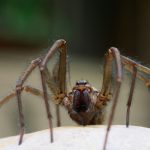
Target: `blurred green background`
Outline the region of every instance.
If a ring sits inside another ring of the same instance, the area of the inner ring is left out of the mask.
[[[4,1],[0,1],[0,71],[0,97],[3,97],[14,89],[17,80],[20,75],[25,69],[31,61],[37,57],[43,56],[54,41],[60,38],[62,38],[66,40],[68,44],[68,49],[71,73],[71,78],[72,86],[78,79],[86,79],[95,87],[99,89],[101,88],[102,78],[102,65],[104,54],[110,46],[118,47],[123,55],[130,56],[140,61],[144,64],[150,64],[150,41],[150,8],[149,10],[150,2],[145,0],[142,1],[138,0],[97,0],[93,1],[77,0],[18,0],[6,0]],[[26,123],[26,131],[29,132],[48,128],[48,124],[43,101],[39,98],[25,93],[23,95],[23,107]],[[150,127],[150,117],[149,113],[150,101],[150,93],[141,81],[137,81],[134,96],[134,101],[131,114],[131,124]],[[19,128],[18,113],[16,99],[14,98],[0,109],[0,137],[18,134]],[[125,72],[124,76],[124,80],[116,113],[114,124],[125,124],[126,101],[128,97],[130,82],[131,81],[129,73]],[[29,79],[27,84],[32,85],[36,87],[41,88],[39,73],[36,69]],[[76,125],[68,116],[67,112],[62,107],[61,112],[62,125]],[[55,127],[56,121],[54,105],[50,104],[53,111],[53,121]],[[112,105],[108,105],[108,113],[109,111],[109,107]],[[105,122],[107,124],[107,116]]]

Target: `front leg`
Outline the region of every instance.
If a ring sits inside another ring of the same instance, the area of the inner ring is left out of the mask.
[[[24,126],[25,128],[24,117],[22,108],[22,104],[21,97],[22,87],[24,83],[34,69],[41,63],[41,59],[38,58],[38,59],[33,60],[24,73],[22,74],[17,82],[16,89],[16,93],[18,105],[19,115],[20,129],[20,133],[19,146],[22,142],[22,141],[24,133]]]
[[[57,104],[61,103],[67,92],[66,81],[66,57],[67,53],[66,46],[66,41],[62,39],[58,40],[57,40],[50,49],[48,53],[43,60],[41,64],[41,72],[43,69],[43,72],[45,75],[46,80],[45,81],[47,84],[52,93],[53,93],[55,102]],[[54,53],[57,53],[55,52],[59,52],[59,59],[54,68],[53,69],[52,76],[51,74],[47,68],[47,64],[49,60],[50,60]],[[58,104],[56,107],[57,125],[57,126],[61,126],[60,117],[59,108]]]
[[[114,92],[112,99],[113,103],[111,110],[111,113],[109,117],[109,120],[105,137],[103,148],[103,150],[106,150],[106,148],[109,132],[111,127],[115,112],[115,110],[117,103],[120,90],[122,79],[122,67],[120,53],[117,48],[112,47],[112,48],[109,49],[107,55],[106,53],[104,69],[103,82],[102,89],[99,96],[99,100],[101,101],[101,96],[102,94],[105,98],[106,96],[106,101],[104,98],[104,105],[109,99],[108,97],[111,91],[112,82],[111,84],[112,76],[112,61],[114,60],[115,62],[116,76],[115,80],[116,84],[115,88],[113,92]]]
[[[45,104],[47,116],[49,124],[50,133],[50,137],[51,143],[54,141],[53,138],[53,133],[52,118],[50,108],[48,101],[48,96],[46,84],[46,78],[45,77],[44,70],[40,68],[41,77],[43,92],[43,96]]]
[[[111,80],[112,76],[112,65],[113,57],[111,52],[109,50],[109,52],[105,54],[104,68],[103,79],[102,88],[100,92],[99,94],[98,92],[97,100],[95,106],[99,109],[101,109],[101,106],[106,105],[108,101],[112,98],[111,90],[112,82]]]

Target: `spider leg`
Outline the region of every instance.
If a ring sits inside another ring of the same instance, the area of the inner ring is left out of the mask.
[[[55,107],[56,111],[57,123],[56,121],[57,127],[59,127],[61,126],[61,121],[60,112],[59,105],[56,104]]]
[[[144,74],[146,75],[150,75],[150,69],[140,64],[139,64],[136,62],[124,56],[121,56],[122,65],[123,64],[125,69],[132,73],[132,81],[131,85],[130,92],[127,104],[126,122],[126,126],[128,127],[129,125],[130,106],[131,107],[133,93],[135,84],[136,77],[143,81],[146,86],[150,89],[150,80],[143,75]],[[142,74],[140,73],[144,73]]]
[[[126,125],[128,128],[129,124],[130,110],[130,109],[132,101],[132,99],[134,91],[135,84],[137,72],[137,69],[134,65],[133,67],[132,80],[130,90],[129,97],[127,103],[127,108],[126,121]]]
[[[43,92],[41,90],[34,88],[30,86],[24,86],[22,87],[22,91],[23,91],[33,94],[33,95],[43,97]],[[16,96],[16,92],[14,91],[12,92],[0,100],[0,107],[4,106],[2,105],[8,102],[10,100]],[[48,95],[48,99],[51,99],[51,95]]]
[[[105,93],[109,93],[110,88],[111,84],[111,77],[112,71],[111,73],[112,63],[113,58],[115,60],[116,72],[116,80],[115,78],[116,84],[113,97],[112,99],[113,103],[112,107],[111,112],[108,123],[105,137],[104,141],[103,150],[106,150],[106,147],[109,133],[112,123],[114,116],[115,110],[117,103],[120,90],[120,88],[122,80],[122,68],[120,54],[117,48],[111,47],[113,48],[110,48],[107,55],[106,54],[105,64],[107,64],[106,68],[104,68],[104,79],[101,93],[104,93],[103,91],[107,91]]]
[[[22,104],[21,97],[22,87],[24,83],[33,70],[38,66],[41,61],[41,59],[37,58],[39,59],[36,59],[33,61],[31,63],[28,67],[26,71],[21,75],[17,83],[16,88],[16,93],[18,105],[19,113],[20,130],[20,134],[19,145],[23,142],[22,141],[24,133],[24,129],[25,125],[24,121],[24,117],[22,109]]]
[[[96,104],[97,107],[99,107],[103,104],[107,104],[105,103],[110,99],[111,93],[110,94],[111,90],[111,84],[112,68],[112,62],[113,58],[111,53],[109,52],[105,54],[105,60],[104,65],[103,69],[104,67],[103,79],[102,88],[99,95],[98,96],[98,100]]]
[[[53,101],[54,99],[56,113],[57,125],[57,126],[61,126],[60,115],[59,104],[58,106],[59,102],[56,101],[56,98],[58,94],[59,92],[60,94],[59,90],[58,86],[60,86],[56,83],[58,83],[58,79],[57,78],[55,82],[55,76],[51,76],[51,75],[47,67],[46,66],[44,71],[46,82],[50,90],[50,92],[51,90],[54,96]],[[55,70],[58,68],[54,67]]]
[[[2,107],[2,105],[6,103],[14,97],[16,96],[16,92],[11,92],[10,94],[0,100],[0,107]]]
[[[44,97],[43,92],[41,90],[28,86],[24,86],[23,88],[22,86],[22,91],[25,91],[30,93],[34,95]],[[16,92],[13,92],[11,93],[0,101],[0,107],[5,103],[12,99],[12,98],[16,96]],[[50,99],[50,95],[48,95],[48,99]],[[23,139],[23,134],[22,137]]]
[[[46,67],[47,62],[53,54],[53,52],[57,50],[57,49],[61,49],[59,50],[60,54],[59,63],[58,71],[56,79],[59,81],[59,85],[60,93],[62,93],[66,94],[66,41],[62,40],[57,40],[52,47],[50,51],[43,61],[42,63],[42,67]]]
[[[24,86],[23,89],[23,91],[28,92],[36,96],[44,97],[43,96],[43,92],[40,90],[36,88],[34,88],[30,86]],[[48,96],[49,100],[51,97],[49,94]]]
[[[137,73],[137,78],[138,78],[143,81],[146,86],[150,89],[150,79],[149,79],[143,75],[143,74],[147,75],[150,75],[150,68],[144,66],[140,64],[139,64],[136,62],[127,57],[123,56],[121,56],[121,58],[122,64],[123,64],[125,69],[132,73],[133,73],[132,65],[133,66],[135,66],[136,67],[138,72]],[[142,74],[140,73],[144,73]]]
[[[51,144],[53,141],[53,131],[52,122],[51,118],[52,118],[50,111],[50,109],[48,101],[48,97],[46,84],[46,80],[45,75],[43,70],[40,70],[41,76],[42,85],[43,91],[44,100],[46,108],[47,116],[49,122],[50,134]]]
[[[57,104],[61,103],[66,94],[66,41],[62,39],[61,40],[57,40],[50,49],[48,53],[44,59],[43,60],[40,67],[41,72],[45,72],[46,82],[48,86],[55,96],[56,98],[55,97],[56,104]],[[60,53],[59,57],[59,61],[55,66],[53,70],[53,74],[52,78],[46,66],[48,62],[55,52],[58,51],[59,48],[59,53]],[[60,119],[60,115],[59,106],[56,106],[57,125],[58,126],[62,125],[61,124]]]

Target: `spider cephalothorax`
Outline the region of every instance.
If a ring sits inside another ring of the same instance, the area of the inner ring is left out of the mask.
[[[92,101],[91,100],[90,93],[87,89],[79,90],[81,89],[76,89],[73,93],[73,110],[77,112],[78,113],[83,112],[87,112],[89,110],[90,104]]]
[[[77,81],[71,92],[68,94],[67,88],[66,77],[67,71],[66,66],[68,65],[66,59],[67,52],[66,47],[66,40],[60,39],[55,42],[45,56],[46,57],[34,59],[26,70],[20,77],[17,83],[16,87],[16,91],[10,94],[4,98],[0,101],[0,107],[6,102],[12,98],[12,97],[17,96],[18,107],[19,111],[20,131],[20,135],[19,144],[21,144],[23,139],[25,123],[24,122],[24,117],[22,107],[22,102],[21,95],[22,91],[30,92],[32,94],[43,97],[45,104],[46,111],[48,120],[49,121],[50,135],[51,142],[53,142],[53,134],[52,119],[49,105],[48,100],[51,98],[47,92],[47,86],[53,95],[53,100],[56,104],[57,125],[60,126],[60,122],[59,105],[63,106],[67,109],[69,114],[71,118],[79,124],[83,125],[96,124],[101,124],[103,120],[103,110],[107,104],[107,103],[111,98],[113,102],[111,113],[109,119],[103,150],[105,150],[109,131],[111,126],[118,98],[123,77],[122,69],[126,69],[132,74],[132,78],[129,96],[127,104],[126,126],[130,125],[129,124],[129,115],[132,98],[134,90],[135,83],[136,77],[137,77],[144,82],[146,86],[150,87],[150,80],[143,74],[150,75],[150,69],[146,67],[141,65],[134,61],[124,56],[122,56],[117,48],[111,47],[108,51],[105,56],[104,70],[103,77],[102,90],[96,90],[85,80],[81,80]],[[37,66],[39,68],[41,77],[42,91],[38,89],[27,86],[23,84]],[[51,58],[56,52],[59,52],[59,60],[54,67],[52,72],[49,71],[47,64]],[[112,68],[114,59],[115,69],[116,70],[115,75],[114,82],[115,80],[115,86],[112,85]]]
[[[93,90],[87,81],[83,80],[80,80],[76,82],[76,86],[73,89],[72,96],[73,94],[73,110],[78,113],[83,112],[87,112],[89,109],[91,102],[92,104],[92,99],[91,95],[93,91]]]

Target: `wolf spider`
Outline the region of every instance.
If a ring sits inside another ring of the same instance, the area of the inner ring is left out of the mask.
[[[118,49],[112,46],[108,51],[105,56],[104,70],[103,77],[102,89],[99,91],[92,87],[87,80],[81,80],[77,81],[71,92],[67,94],[66,79],[66,72],[67,64],[66,57],[67,53],[66,48],[66,40],[60,39],[55,42],[50,49],[46,55],[42,58],[38,58],[32,61],[31,63],[25,71],[20,77],[17,83],[15,92],[11,93],[0,101],[0,107],[2,105],[16,95],[17,99],[19,112],[20,132],[19,145],[22,143],[24,132],[25,125],[24,121],[24,117],[22,109],[22,104],[21,95],[22,91],[30,92],[32,94],[43,97],[44,99],[50,131],[50,139],[53,143],[53,130],[51,117],[51,113],[48,101],[49,99],[49,95],[47,92],[47,85],[49,89],[53,94],[53,100],[56,104],[57,120],[57,126],[60,126],[59,105],[63,105],[68,111],[70,117],[80,125],[102,124],[103,120],[103,110],[106,106],[108,101],[112,98],[113,103],[105,137],[103,148],[105,150],[107,142],[109,132],[114,116],[114,114],[117,103],[123,76],[122,73],[122,69],[124,68],[132,74],[132,78],[129,96],[127,104],[126,125],[127,127],[129,124],[129,117],[130,109],[136,78],[137,77],[142,80],[150,90],[150,80],[144,75],[150,75],[150,69],[146,67],[141,65],[134,61],[126,57],[121,55]],[[38,89],[29,86],[25,86],[24,84],[26,80],[30,75],[31,73],[37,66],[40,71],[42,86],[42,91]],[[48,70],[47,65],[48,62],[51,58],[58,50],[59,54],[59,60],[51,72]],[[113,94],[111,93],[112,89],[112,65],[114,59],[115,65],[116,74],[115,81],[115,86],[113,90]]]

